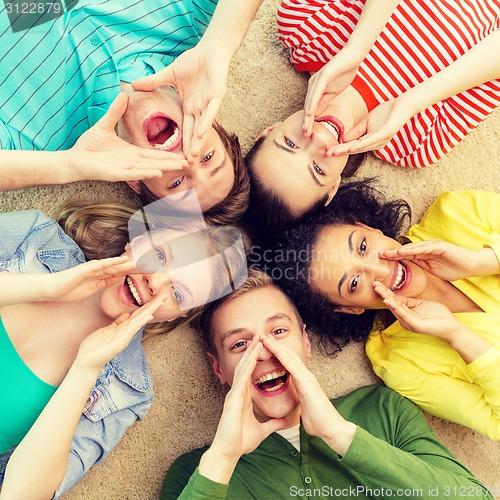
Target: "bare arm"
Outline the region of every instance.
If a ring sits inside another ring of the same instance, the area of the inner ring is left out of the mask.
[[[323,68],[310,78],[304,106],[305,114],[303,128],[306,135],[310,135],[314,118],[319,115],[334,98],[347,88],[356,75],[359,66],[372,47],[377,38],[399,3],[400,0],[367,0],[356,26],[343,49],[327,64]]]
[[[187,158],[198,155],[202,139],[214,120],[225,94],[230,63],[233,56],[241,44],[251,21],[263,0],[248,0],[242,1],[220,0],[204,35],[196,46],[180,55],[174,62],[154,75],[143,78],[132,83],[134,89],[148,91],[163,85],[174,85],[182,98],[183,112],[183,148]]]

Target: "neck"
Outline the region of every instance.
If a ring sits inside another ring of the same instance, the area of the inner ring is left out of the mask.
[[[420,298],[427,300],[435,301],[445,305],[454,313],[461,312],[473,312],[482,310],[479,306],[451,283],[447,281],[432,275],[429,275],[428,280],[428,285],[425,291]]]

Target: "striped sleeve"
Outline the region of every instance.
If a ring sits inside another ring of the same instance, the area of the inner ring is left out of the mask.
[[[384,28],[371,50],[361,65],[357,76],[352,85],[362,96],[370,110],[380,103],[397,97],[448,66],[480,41],[500,27],[500,0],[437,0],[431,3],[424,0],[402,0]],[[500,81],[495,79],[439,102],[411,118],[389,143],[375,155],[389,162],[402,166],[423,167],[434,163],[452,149],[500,104]],[[290,49],[291,59],[298,71],[317,71],[343,47],[355,27],[363,8],[365,0],[283,0],[278,13],[278,31],[282,43]]]

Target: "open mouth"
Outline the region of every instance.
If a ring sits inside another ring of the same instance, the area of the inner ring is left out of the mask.
[[[176,148],[180,144],[181,138],[181,133],[176,123],[170,118],[162,114],[156,114],[149,117],[145,120],[143,125],[146,138],[152,148],[164,151],[170,151]]]
[[[271,395],[284,387],[289,378],[289,373],[284,370],[270,372],[260,377],[253,382],[254,386],[260,391],[267,394],[267,395]]]
[[[400,261],[397,261],[397,272],[390,289],[394,292],[399,291],[408,286],[411,280],[411,272],[409,268],[405,264]]]
[[[125,279],[125,284],[128,286],[125,286],[125,291],[127,294],[131,302],[138,306],[142,306],[144,304],[143,303],[134,283],[130,277],[131,276],[127,276]]]
[[[339,143],[341,143],[344,132],[344,127],[342,122],[336,118],[327,116],[329,117],[321,117],[315,120],[316,122],[321,124],[335,139]]]

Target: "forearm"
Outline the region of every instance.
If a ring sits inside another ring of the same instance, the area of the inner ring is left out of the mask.
[[[486,247],[478,251],[479,259],[479,264],[477,274],[474,276],[486,276],[500,274],[500,262],[498,257],[493,249],[489,247]]]
[[[20,189],[30,187],[55,185],[70,182],[78,179],[71,179],[68,166],[68,155],[67,151],[48,152],[44,151],[0,150],[0,161],[2,164],[2,173],[0,176],[0,191],[14,189]]]
[[[373,436],[363,429],[358,427],[356,437],[348,453],[344,458],[345,464],[358,472],[363,478],[363,485],[367,488],[382,488],[393,491],[413,489],[415,497],[428,497],[430,489],[440,492],[436,496],[442,497],[449,496],[453,497],[455,489],[464,488],[481,491],[476,496],[491,499],[493,498],[486,488],[452,457],[446,449],[439,443],[433,435],[428,434],[421,437],[415,436],[413,443],[417,440],[428,441],[424,444],[428,449],[422,449],[422,453],[406,451]],[[421,495],[416,493],[422,491]]]
[[[406,102],[413,115],[422,111],[437,102],[486,82],[500,78],[500,30],[492,33],[448,66],[430,78],[404,93],[400,98]]]
[[[228,484],[230,480],[239,459],[233,458],[229,458],[219,451],[218,451],[214,442],[211,447],[203,454],[199,464],[199,473],[204,477],[216,483],[223,484]]]
[[[343,419],[341,422],[332,423],[332,430],[331,434],[323,439],[328,446],[340,456],[344,456],[352,443],[356,434],[356,425]]]
[[[43,292],[45,284],[50,278],[50,274],[30,274],[2,272],[0,275],[0,307],[6,306],[19,303],[34,302],[43,301]]]
[[[390,17],[398,5],[400,0],[367,0],[357,24],[350,36],[344,48],[356,55],[358,63],[361,63],[372,47]]]
[[[481,337],[472,331],[467,327],[461,323],[460,323],[456,331],[451,336],[449,340],[450,345],[462,358],[467,364],[471,363],[491,348],[492,344]]]
[[[94,370],[81,370],[75,362],[62,383],[28,433],[16,449],[8,463],[3,484],[2,498],[26,498],[37,499],[51,498],[62,480],[66,471],[73,436],[85,403],[98,375]]]
[[[212,19],[200,43],[215,42],[220,44],[230,51],[231,57],[235,53],[241,44],[252,19],[255,15],[263,0],[239,0],[235,2],[232,0],[219,0]]]

